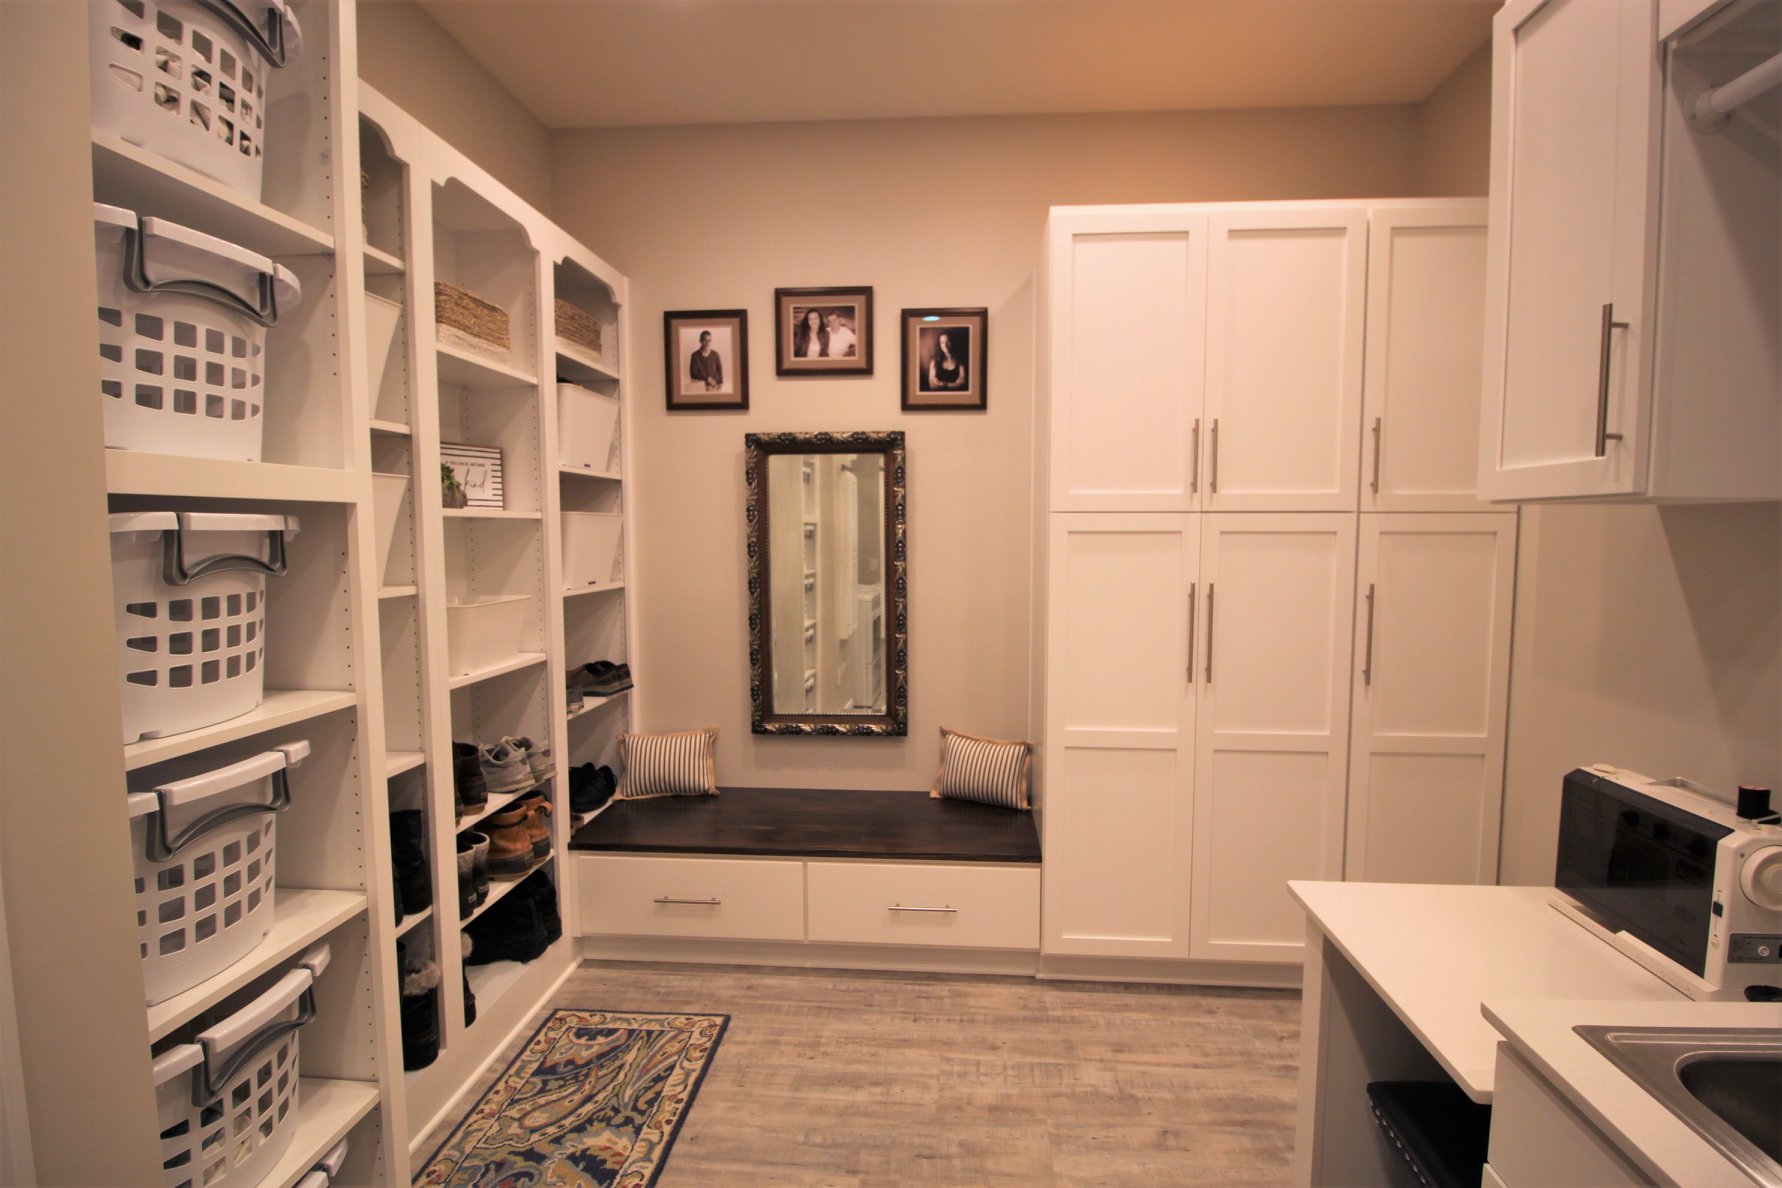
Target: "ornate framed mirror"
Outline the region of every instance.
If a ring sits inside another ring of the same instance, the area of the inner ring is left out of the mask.
[[[908,716],[904,434],[900,432],[746,434],[746,446],[752,730],[759,734],[846,736],[906,736]]]

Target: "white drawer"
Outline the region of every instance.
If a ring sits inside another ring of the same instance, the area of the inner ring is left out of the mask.
[[[804,936],[804,864],[798,860],[712,859],[596,854],[580,856],[578,887],[581,929],[584,935],[609,935],[784,940],[800,941]]]
[[[1037,950],[1039,941],[1040,867],[811,861],[807,864],[808,934],[811,941]]]

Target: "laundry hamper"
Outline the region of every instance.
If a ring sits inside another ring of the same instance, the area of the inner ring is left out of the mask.
[[[296,1183],[295,1188],[328,1188],[341,1173],[348,1150],[348,1140],[343,1139]]]
[[[195,1035],[157,1055],[153,1067],[159,1117],[164,1188],[249,1188],[262,1180],[288,1148],[298,1118],[299,1030],[315,1016],[313,985],[329,963],[328,945],[319,943],[264,992],[227,1014],[222,1010],[194,1024]]]
[[[303,46],[298,22],[283,0],[90,0],[90,88],[93,126],[216,179],[255,202],[261,197],[268,73],[297,59]]]
[[[301,299],[301,285],[289,269],[237,245],[160,218],[141,218],[125,208],[95,203],[100,371],[106,447],[157,453],[251,461],[261,460],[265,402],[266,330]]]
[[[109,518],[113,579],[113,595],[125,743],[196,729],[248,713],[260,703],[263,689],[266,577],[284,574],[286,542],[298,534],[298,518],[284,515],[150,511],[112,514]]]
[[[276,840],[275,819],[291,802],[288,770],[301,764],[311,748],[301,740],[241,760],[129,794],[138,931],[147,1005],[160,1003],[217,974],[252,952],[268,933],[274,917]]]

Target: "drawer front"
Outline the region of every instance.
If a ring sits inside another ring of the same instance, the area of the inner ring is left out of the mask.
[[[847,863],[811,861],[808,865],[808,924],[810,941],[1038,950],[1040,874],[1038,866],[1017,868],[976,865],[922,865],[887,863]]]
[[[611,855],[585,855],[579,858],[579,899],[581,930],[586,935],[608,935],[783,940],[804,939],[804,883],[802,862]]]

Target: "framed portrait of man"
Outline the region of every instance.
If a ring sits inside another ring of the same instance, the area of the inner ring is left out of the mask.
[[[782,376],[821,375],[869,375],[873,374],[872,287],[783,288],[775,289],[776,344],[776,374]]]
[[[664,318],[666,406],[669,411],[714,410],[748,410],[747,310],[739,310],[665,311]]]

